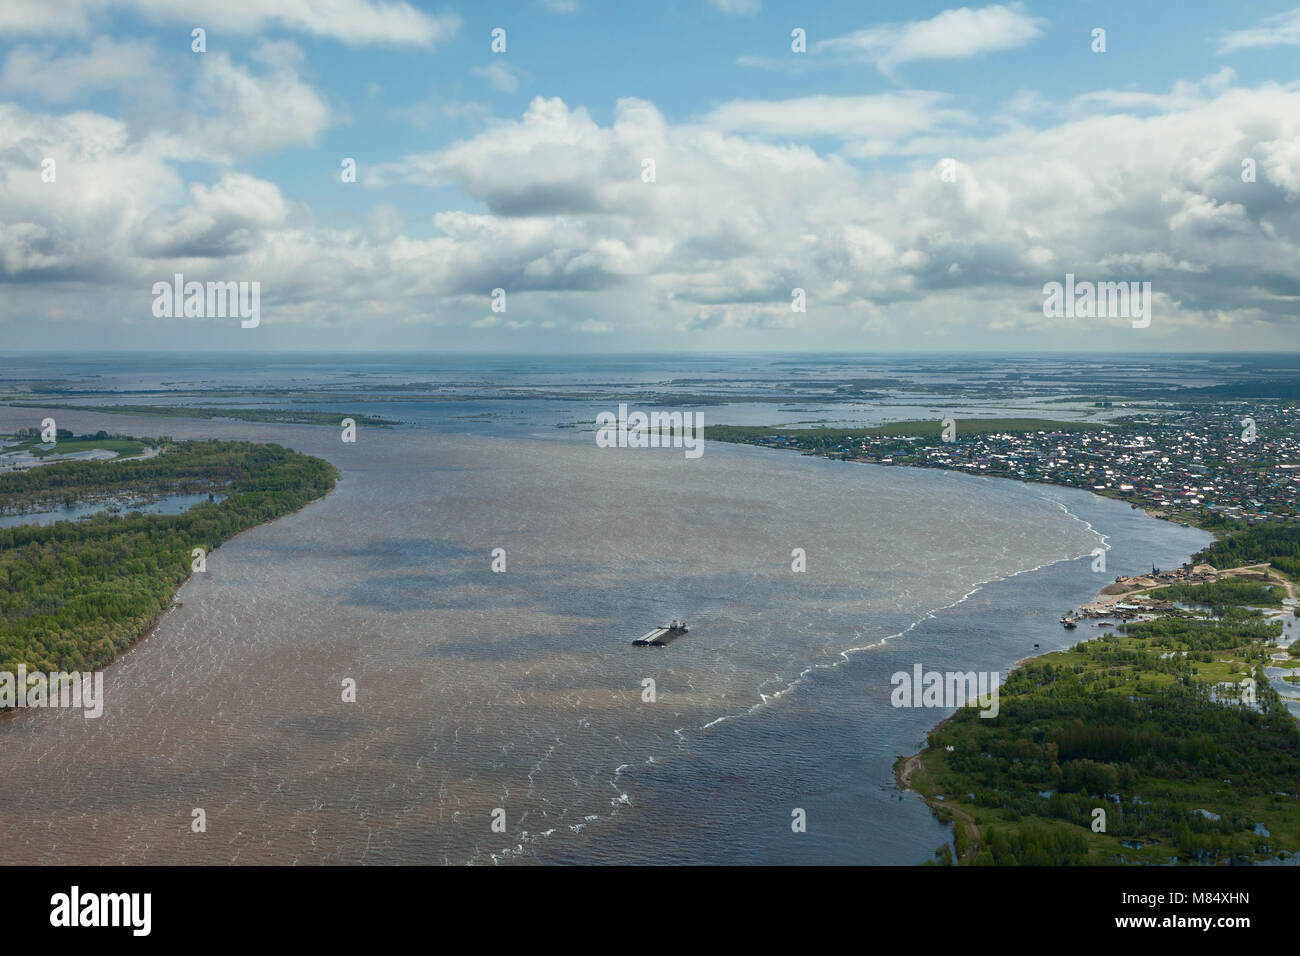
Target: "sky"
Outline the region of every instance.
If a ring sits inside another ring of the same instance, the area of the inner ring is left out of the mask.
[[[0,4],[0,350],[683,352],[744,351],[1294,351],[1300,343],[1300,8],[1285,2],[1023,2],[962,6],[922,2],[775,2],[771,0],[516,0],[510,3],[403,3],[362,0],[3,0]],[[1045,285],[1073,281],[1151,284],[1148,318],[1047,314]],[[183,281],[257,283],[257,324],[224,315],[160,315],[156,285]]]

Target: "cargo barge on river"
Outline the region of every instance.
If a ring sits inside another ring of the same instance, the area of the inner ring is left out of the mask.
[[[688,632],[688,628],[685,622],[674,619],[671,624],[658,627],[653,629],[631,643],[635,646],[665,646]]]

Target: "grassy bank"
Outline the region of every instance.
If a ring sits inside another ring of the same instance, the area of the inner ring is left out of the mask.
[[[38,438],[10,445],[2,450],[7,453],[18,452],[26,452],[36,458],[43,458],[95,450],[103,450],[115,452],[115,457],[136,457],[144,452],[145,443],[131,439],[112,438],[108,439],[76,438],[74,439],[61,439],[52,447],[42,447],[43,443]]]

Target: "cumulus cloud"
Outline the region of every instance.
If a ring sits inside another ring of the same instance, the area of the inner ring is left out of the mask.
[[[173,151],[178,155],[188,154],[196,159],[235,159],[314,143],[318,135],[332,122],[331,110],[318,92],[301,78],[296,68],[301,54],[292,43],[262,43],[252,55],[264,65],[257,71],[236,63],[224,51],[210,52],[201,59],[192,96],[204,106],[187,122],[185,132],[173,140]]]
[[[0,254],[0,277],[10,281],[41,282],[67,279],[121,281],[129,277],[131,264],[123,253],[131,226],[150,210],[181,191],[181,178],[165,157],[132,143],[124,122],[85,111],[58,117],[27,113],[13,106],[0,104],[0,223],[4,223]],[[42,163],[53,160],[54,182],[42,181]]]
[[[237,63],[227,51],[216,51],[194,58],[187,88],[175,90],[150,41],[116,42],[100,37],[84,51],[49,57],[23,46],[10,53],[0,74],[0,88],[60,103],[87,91],[115,87],[129,91],[137,102],[126,125],[113,124],[136,142],[150,140],[152,149],[165,158],[228,163],[290,147],[311,145],[334,120],[332,110],[315,88],[300,76],[304,55],[295,44],[285,41],[260,43],[248,53],[251,63]]]
[[[510,294],[509,322],[480,324],[502,333],[640,334],[660,341],[876,348],[1060,342],[1062,335],[1097,336],[1095,325],[1066,329],[1042,317],[1042,284],[1072,273],[1082,279],[1152,281],[1158,313],[1142,345],[1165,348],[1200,330],[1289,328],[1300,274],[1300,85],[1239,86],[1232,75],[1218,74],[1139,101],[1108,91],[1037,115],[1055,118],[990,134],[935,94],[729,102],[692,121],[673,123],[645,99],[619,99],[607,123],[558,98],[535,98],[521,115],[435,150],[368,165],[362,186],[378,199],[367,221],[355,228],[323,228],[266,180],[224,167],[232,148],[218,136],[178,144],[162,132],[136,136],[120,121],[86,112],[53,117],[0,106],[0,271],[10,308],[63,316],[76,290],[146,321],[149,283],[179,270],[262,281],[265,324],[433,323],[468,327],[484,319],[494,287]],[[884,164],[854,162],[853,126],[875,116],[898,151]],[[426,188],[462,194],[467,200],[408,231],[411,191]],[[203,156],[211,174],[186,183],[181,165]],[[40,182],[41,157],[59,156],[58,184]],[[950,129],[933,151],[919,152],[928,126]],[[237,117],[253,94],[214,98]],[[213,57],[217,91],[238,66]],[[328,117],[311,113],[295,136],[309,136]],[[842,144],[829,152],[798,140],[827,136]],[[790,310],[793,288],[807,291],[807,313]],[[297,81],[260,73],[270,91]],[[400,213],[382,190],[396,187],[404,198]],[[1241,177],[1247,158],[1258,172],[1254,183]]]
[[[243,174],[230,173],[210,188],[197,184],[190,186],[191,204],[176,210],[160,209],[149,213],[132,232],[132,250],[143,257],[222,258],[247,252],[255,247],[266,230],[282,225],[286,218],[287,208],[275,184]]]
[[[523,117],[435,153],[407,157],[382,172],[389,179],[434,185],[458,184],[488,211],[438,218],[449,249],[479,248],[466,264],[478,285],[516,283],[522,290],[638,290],[627,299],[651,298],[689,329],[798,327],[801,323],[847,322],[888,307],[896,317],[914,316],[942,329],[996,321],[1006,328],[1041,326],[1041,285],[1064,274],[1152,281],[1168,306],[1186,315],[1235,313],[1286,321],[1290,315],[1269,290],[1289,289],[1300,277],[1294,254],[1300,223],[1293,192],[1300,167],[1291,144],[1300,128],[1300,92],[1285,87],[1225,88],[1220,77],[1179,87],[1152,105],[1168,110],[1153,116],[1122,113],[1122,97],[1099,97],[1090,110],[1045,129],[1017,129],[994,137],[957,139],[956,182],[945,182],[937,159],[895,172],[866,172],[836,156],[728,133],[726,128],[803,135],[849,130],[862,104],[851,98],[809,118],[781,103],[726,103],[697,123],[672,126],[646,101],[621,100],[609,127],[558,100],[535,99]],[[814,305],[804,317],[788,309],[793,287],[804,287]],[[1259,160],[1259,182],[1241,182],[1241,158],[1251,153]],[[641,156],[656,160],[657,182],[645,184],[639,175]]]

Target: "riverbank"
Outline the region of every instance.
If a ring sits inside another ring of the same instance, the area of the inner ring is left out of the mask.
[[[339,475],[330,463],[275,445],[209,441],[179,443],[164,457],[133,462],[68,462],[0,476],[0,506],[42,498],[76,501],[111,489],[119,493],[146,493],[179,487],[224,494],[224,501],[204,501],[179,514],[96,515],[81,521],[0,527],[0,573],[8,592],[0,639],[0,670],[83,671],[104,667],[156,625],[192,572],[203,567],[208,553],[241,532],[292,513],[330,492]]]
[[[1274,663],[1281,619],[1228,603],[1214,619],[1152,614],[1116,633],[1105,632],[1067,651],[1023,659],[1008,675],[1001,694],[1002,720],[980,722],[961,709],[933,729],[922,752],[895,761],[896,786],[915,791],[939,820],[954,824],[955,861],[960,864],[1022,862],[1027,852],[1039,863],[1164,863],[1278,859],[1300,850],[1300,797],[1286,776],[1300,767],[1300,729],[1264,675],[1264,667]],[[1236,590],[1274,586],[1294,600],[1296,583],[1263,563],[1220,570],[1198,568],[1198,583],[1180,587],[1221,596],[1225,580]],[[1101,614],[1113,604],[1112,584],[1086,605]],[[1125,579],[1145,592],[1171,586],[1168,582]],[[1001,841],[990,848],[980,828]],[[954,856],[950,848],[936,854],[945,863]],[[1225,543],[1230,551],[1248,531]]]
[[[789,449],[834,460],[938,469],[1076,488],[1119,500],[1156,517],[1205,528],[1225,528],[1240,520],[1250,521],[1300,517],[1300,494],[1288,471],[1300,460],[1300,433],[1286,406],[1260,406],[1254,413],[1266,419],[1275,439],[1270,444],[1271,461],[1261,461],[1253,451],[1254,438],[1239,438],[1232,425],[1236,407],[1221,403],[1180,410],[1167,418],[1147,412],[1106,423],[944,418],[859,428],[794,428],[783,426],[713,426],[710,436],[713,440]]]
[[[1036,778],[1026,767],[1005,768],[997,795],[976,796],[980,760],[957,771],[959,738],[971,734],[968,712],[961,710],[930,732],[928,748],[894,763],[895,786],[916,791],[937,819],[954,826],[954,845],[941,847],[936,856],[940,862],[976,863],[1035,862],[1156,862],[1267,859],[1279,845],[1290,852],[1300,847],[1300,829],[1292,830],[1257,801],[1268,794],[1215,791],[1220,777],[1228,784],[1235,771],[1205,772],[1204,758],[1196,767],[1176,767],[1177,761],[1157,762],[1159,772],[1114,764],[1103,749],[1066,759],[1052,741],[1045,742]],[[1011,752],[1067,713],[1087,733],[1094,728],[1109,733],[1115,699],[1088,684],[1093,678],[1107,689],[1131,685],[1129,697],[1207,729],[1208,742],[1240,732],[1233,720],[1260,707],[1286,747],[1298,731],[1276,691],[1266,685],[1252,690],[1260,699],[1226,717],[1217,700],[1240,693],[1245,683],[1267,685],[1263,665],[1270,656],[1262,630],[1249,621],[1180,623],[1185,644],[1171,638],[1161,617],[1180,620],[1196,616],[1178,607],[1192,589],[1206,589],[1208,604],[1234,605],[1233,594],[1266,591],[1278,585],[1293,598],[1294,585],[1259,561],[1218,568],[1186,562],[1174,571],[1122,575],[1097,590],[1092,599],[1061,619],[1070,630],[1082,619],[1112,618],[1122,624],[1122,632],[1095,634],[1092,642],[1067,651],[1021,659],[1008,676],[1004,694],[1029,677],[1034,687],[1022,701],[1013,693],[1005,706],[1025,705],[1036,712],[1038,725],[1017,727],[1017,734],[991,744]],[[1120,778],[1149,780],[1154,788],[1150,795],[1164,811],[1164,825],[1134,807],[1108,809],[1142,820],[1129,826],[1141,839],[1123,841],[1105,837],[1105,805],[1117,793]],[[1225,530],[1221,514],[1181,511],[1177,518],[1112,491],[1081,487],[1078,481],[1043,480],[1045,475],[996,475],[1030,483],[1090,491],[1098,498],[1122,500],[1145,515],[1183,526],[1205,524]],[[837,460],[910,465],[971,474],[970,461],[953,468],[948,462],[880,460],[855,454],[851,442],[803,452]],[[1167,773],[1180,779],[1185,793],[1208,805],[1226,804],[1231,813],[1187,805],[1167,790]],[[1069,708],[1048,693],[1045,708],[1037,693],[1040,681],[1071,689]],[[1080,775],[1093,774],[1092,808],[1079,806]],[[1013,721],[1003,719],[973,724],[989,737]],[[1257,749],[1258,739],[1248,733],[1234,749],[1241,755]],[[980,828],[1005,827],[996,845]],[[1066,798],[1058,788],[1062,774],[1073,775]],[[1023,804],[1025,780],[1036,780],[1031,800]],[[1067,664],[1076,680],[1062,679],[1054,669]],[[1065,814],[1044,826],[1048,806]],[[1098,811],[1101,829],[1090,828],[1089,809]],[[1252,830],[1243,831],[1241,815],[1249,811]],[[1146,649],[1157,642],[1165,650],[1153,658]],[[1166,736],[1169,747],[1181,746],[1177,733]],[[1171,729],[1157,722],[1157,736]],[[1117,669],[1112,654],[1125,659]],[[1094,709],[1077,707],[1082,698]],[[1267,833],[1282,834],[1271,844]],[[1279,779],[1276,793],[1288,787]]]

